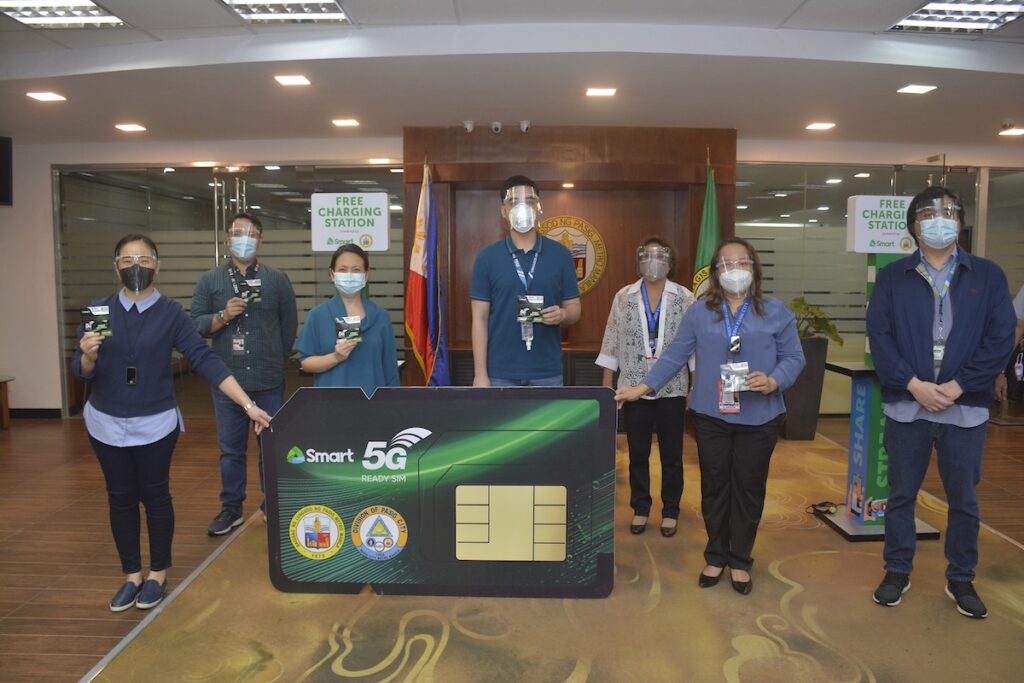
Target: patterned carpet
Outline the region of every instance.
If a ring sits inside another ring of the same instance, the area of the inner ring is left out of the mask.
[[[846,452],[820,436],[815,442],[780,442],[773,460],[766,508],[755,553],[752,595],[740,596],[724,580],[709,590],[696,587],[705,538],[699,511],[699,482],[695,446],[688,436],[684,458],[686,482],[679,534],[668,540],[657,534],[657,511],[647,534],[630,536],[625,445],[620,435],[618,458],[616,577],[613,596],[602,600],[568,600],[379,596],[367,591],[359,595],[305,595],[280,593],[271,586],[267,573],[267,532],[262,518],[251,520],[218,557],[156,613],[96,677],[95,681],[435,681],[441,683],[497,681],[639,682],[726,681],[733,683],[807,682],[1018,681],[1024,660],[1024,549],[983,528],[977,589],[991,611],[986,621],[961,617],[944,591],[942,541],[920,541],[912,587],[898,608],[881,608],[870,597],[882,575],[880,543],[849,543],[804,510],[810,502],[841,499],[846,470]],[[917,516],[944,531],[944,505],[922,495]]]

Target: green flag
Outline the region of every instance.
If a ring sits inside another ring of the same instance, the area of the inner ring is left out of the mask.
[[[709,163],[706,167],[706,190],[694,267],[693,286],[692,291],[699,296],[707,286],[706,281],[710,277],[711,260],[715,249],[719,241],[719,223],[716,190],[714,180],[714,171]]]

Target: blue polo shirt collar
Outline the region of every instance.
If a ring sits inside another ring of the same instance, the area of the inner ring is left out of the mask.
[[[534,246],[523,253],[527,253],[535,251],[539,254],[542,250],[543,240],[543,236],[538,231]],[[505,237],[505,243],[510,255],[520,250],[516,248],[510,236]]]

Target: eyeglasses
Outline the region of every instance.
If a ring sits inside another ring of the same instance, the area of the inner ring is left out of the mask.
[[[944,205],[939,211],[933,206],[929,206],[923,207],[917,210],[916,215],[918,220],[927,220],[941,217],[953,219],[959,218],[960,207],[955,205]]]
[[[753,261],[750,259],[744,259],[726,260],[722,259],[716,264],[716,268],[720,270],[725,269],[748,268],[753,265]]]
[[[126,255],[117,256],[114,260],[115,265],[122,268],[130,267],[136,263],[147,268],[154,268],[159,259],[154,256],[148,255]]]

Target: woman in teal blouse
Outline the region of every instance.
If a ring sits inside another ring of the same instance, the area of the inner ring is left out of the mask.
[[[363,296],[369,269],[369,260],[365,250],[354,244],[347,244],[338,248],[333,255],[329,272],[331,280],[337,290],[337,295],[313,308],[308,314],[297,343],[303,371],[315,374],[315,387],[360,387],[370,397],[379,386],[400,386],[394,335],[389,314],[381,307]],[[358,339],[340,339],[346,335],[337,330],[351,327],[358,320]]]

